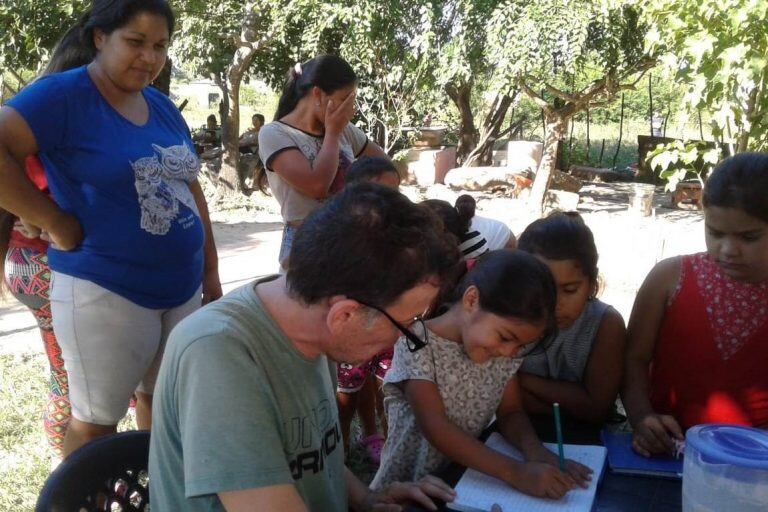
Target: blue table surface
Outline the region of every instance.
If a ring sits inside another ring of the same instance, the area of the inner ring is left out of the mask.
[[[607,467],[603,479],[598,488],[594,510],[600,512],[678,512],[682,510],[681,480],[612,474]]]

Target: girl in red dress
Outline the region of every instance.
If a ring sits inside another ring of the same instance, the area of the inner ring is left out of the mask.
[[[672,451],[676,440],[682,441],[685,429],[700,423],[729,423],[768,428],[768,153],[743,153],[727,159],[716,168],[706,184],[703,198],[707,252],[671,258],[660,262],[650,272],[638,293],[629,322],[625,379],[622,395],[633,430],[633,448],[644,456]]]

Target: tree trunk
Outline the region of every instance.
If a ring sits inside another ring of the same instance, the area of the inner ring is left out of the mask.
[[[623,128],[625,105],[625,96],[622,92],[621,101],[621,106],[620,121],[619,132],[616,150],[614,154],[612,166],[615,170],[619,153],[621,147],[623,135]]]
[[[171,73],[173,64],[171,58],[167,56],[165,64],[163,68],[160,73],[153,82],[152,85],[153,86],[167,96],[170,96]]]
[[[737,125],[738,134],[737,153],[746,152],[749,148],[750,134],[750,130],[746,129],[744,125]],[[748,98],[744,116],[750,124],[754,122],[754,113],[757,101],[758,87],[755,87],[750,93]]]
[[[557,163],[557,151],[559,142],[564,138],[567,132],[568,118],[556,112],[546,117],[546,137],[544,141],[542,160],[533,183],[529,201],[529,203],[533,208],[537,208],[539,212],[543,211],[544,201],[545,196],[550,184],[551,178],[556,167]]]
[[[376,119],[371,126],[373,133],[374,142],[381,148],[386,148],[387,144],[387,138],[386,127],[380,119]]]
[[[229,83],[227,99],[228,108],[226,110],[227,115],[222,121],[222,141],[223,151],[221,168],[219,173],[218,188],[225,192],[242,192],[242,188],[237,171],[239,160],[239,146],[238,142],[239,122],[239,82],[242,77],[234,77],[230,76],[229,79],[235,78],[236,83]]]
[[[212,78],[214,82],[219,88],[222,94],[222,99],[219,105],[219,109],[220,121],[222,128],[225,126],[225,121],[228,115],[229,105],[229,88],[226,77],[221,75],[213,75]]]
[[[243,174],[239,172],[239,120],[240,116],[239,107],[239,91],[242,79],[254,56],[254,49],[249,46],[241,46],[235,53],[233,60],[227,71],[227,88],[224,107],[227,114],[225,119],[222,119],[222,138],[223,152],[221,169],[219,173],[218,188],[220,193],[225,193],[245,192],[245,186]]]
[[[457,162],[462,165],[469,154],[477,145],[479,138],[479,134],[475,126],[473,114],[471,108],[471,84],[464,83],[457,86],[451,84],[446,87],[446,91],[448,95],[458,108],[460,116],[457,153]]]
[[[467,156],[466,160],[463,165],[467,167],[492,165],[493,151],[494,142],[501,136],[501,127],[514,98],[505,94],[497,94],[492,105],[483,122],[481,129],[481,134],[478,142],[476,146]]]

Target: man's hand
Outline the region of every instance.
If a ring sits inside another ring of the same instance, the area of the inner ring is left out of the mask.
[[[395,482],[379,492],[372,492],[366,501],[363,512],[399,512],[403,510],[402,505],[414,503],[427,510],[438,510],[432,499],[433,498],[449,503],[455,499],[456,493],[449,485],[439,478],[430,475],[415,483]]]

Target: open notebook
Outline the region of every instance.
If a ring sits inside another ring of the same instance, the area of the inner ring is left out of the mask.
[[[608,460],[611,471],[620,474],[661,477],[675,479],[682,479],[683,465],[683,459],[666,456],[661,456],[650,458],[646,458],[634,452],[631,446],[632,438],[632,433],[613,433],[603,430],[601,436],[608,451]]]
[[[566,458],[574,460],[591,468],[594,472],[588,489],[578,488],[569,492],[566,496],[559,500],[537,498],[526,495],[516,490],[499,480],[471,469],[467,470],[455,488],[457,497],[454,503],[448,504],[449,508],[457,511],[468,510],[490,510],[493,504],[499,504],[504,512],[518,510],[529,512],[560,512],[564,511],[575,512],[589,512],[592,508],[595,499],[597,487],[606,459],[606,448],[598,446],[568,445],[564,445]],[[522,461],[522,455],[499,434],[494,432],[486,442],[487,446],[501,453]],[[557,454],[557,444],[545,443],[546,447]]]

